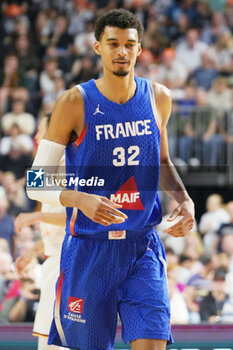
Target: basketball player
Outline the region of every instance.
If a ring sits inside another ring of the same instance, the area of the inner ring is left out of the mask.
[[[96,54],[101,56],[103,64],[103,77],[77,86],[64,93],[56,103],[47,135],[40,145],[33,165],[35,169],[50,165],[55,167],[64,151],[66,150],[66,169],[68,173],[76,172],[76,176],[79,180],[77,191],[74,190],[74,181],[68,181],[67,189],[59,188],[48,197],[47,191],[35,190],[28,190],[28,195],[32,198],[67,207],[67,219],[66,234],[63,244],[53,323],[51,327],[48,343],[83,350],[113,350],[118,311],[122,322],[122,337],[125,342],[131,342],[132,350],[164,350],[167,343],[172,341],[170,326],[170,308],[167,288],[164,251],[159,237],[153,227],[161,221],[161,207],[158,192],[158,185],[168,192],[179,204],[170,218],[171,221],[182,217],[166,231],[176,237],[183,236],[191,230],[194,222],[194,206],[174,168],[169,158],[166,127],[171,111],[171,94],[164,86],[134,76],[135,61],[141,52],[140,40],[142,33],[142,23],[131,13],[120,8],[109,12],[98,19],[95,28],[96,41],[94,47]],[[75,146],[69,140],[72,130],[79,136],[78,141]],[[75,225],[70,225],[70,219],[76,215]],[[89,186],[88,182],[93,176],[96,181]],[[74,214],[76,207],[78,212]]]
[[[47,258],[42,266],[41,287],[41,291],[40,298],[33,329],[33,334],[39,337],[38,340],[38,350],[63,349],[53,345],[51,346],[47,345],[47,340],[52,320],[53,312],[53,306],[55,298],[55,286],[59,273],[59,269],[61,248],[65,233],[64,227],[65,227],[66,216],[64,207],[60,206],[54,206],[44,203],[43,202],[41,212],[25,213],[20,213],[15,220],[15,226],[16,232],[20,232],[23,227],[40,222],[42,239],[37,242],[32,249],[26,252],[16,260],[15,265],[19,273],[23,275],[25,267],[30,263],[32,259],[39,256],[43,253]],[[39,144],[46,131],[47,131],[50,117],[49,115],[45,115],[40,119],[38,126],[38,130],[35,136],[37,144]],[[64,159],[60,161],[62,163]]]

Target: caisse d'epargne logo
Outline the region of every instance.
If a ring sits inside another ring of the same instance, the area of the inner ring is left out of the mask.
[[[77,313],[82,314],[83,310],[83,307],[84,299],[77,298],[73,297],[69,297],[68,304],[68,310],[74,313]]]

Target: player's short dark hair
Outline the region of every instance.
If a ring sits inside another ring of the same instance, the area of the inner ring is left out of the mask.
[[[95,31],[94,31],[97,42],[98,40],[99,42],[106,26],[118,27],[119,28],[125,29],[130,28],[134,28],[137,30],[139,39],[140,41],[143,31],[143,26],[141,22],[134,14],[129,11],[125,9],[119,8],[121,9],[115,9],[110,11],[103,15],[98,18],[95,24]]]

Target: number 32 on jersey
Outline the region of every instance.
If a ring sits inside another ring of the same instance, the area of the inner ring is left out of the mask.
[[[127,149],[126,149],[122,147],[117,147],[113,149],[113,156],[116,158],[113,158],[113,165],[117,167],[120,167],[126,165],[134,166],[139,164],[139,160],[137,159],[136,159],[140,152],[140,148],[136,145],[132,146],[131,146]]]

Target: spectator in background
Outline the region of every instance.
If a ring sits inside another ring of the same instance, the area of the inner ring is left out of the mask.
[[[56,78],[61,76],[62,75],[62,71],[58,69],[58,62],[57,60],[52,58],[48,58],[45,63],[45,67],[43,71],[40,74],[40,79],[39,77],[40,83],[40,88],[42,92],[42,95],[45,96],[50,93],[54,93],[55,81]]]
[[[72,36],[85,32],[86,24],[88,22],[94,19],[94,14],[92,5],[86,0],[81,0],[83,1],[74,1],[73,4],[73,9],[68,27],[68,33]]]
[[[224,22],[225,22],[223,14],[219,12],[212,12],[212,16],[211,21],[210,20],[203,29],[202,33],[201,34],[201,39],[209,45],[215,44],[219,35],[224,32],[229,31],[229,29]]]
[[[58,52],[56,45],[49,44],[46,48],[44,58],[43,56],[44,62],[47,62],[49,60],[54,60],[58,62],[58,68],[61,72],[61,74],[63,73],[67,74],[70,73],[70,68],[72,64],[73,60],[73,56],[69,54],[66,54],[66,50],[63,55],[61,51],[59,54],[59,50]]]
[[[233,11],[232,0],[227,0],[226,6],[225,9],[225,13],[224,13],[227,26],[230,28],[232,28],[233,26]]]
[[[30,19],[26,13],[25,12],[25,16],[22,18],[17,19],[15,22],[15,29],[12,37],[14,41],[16,37],[21,36],[29,36],[31,35],[30,28],[31,30],[31,26]],[[26,10],[26,6],[25,5],[24,10]]]
[[[152,15],[149,20],[147,31],[145,31],[143,41],[143,45],[144,49],[148,50],[153,54],[154,60],[158,60],[163,50],[168,46],[169,46],[169,39],[166,30],[165,31],[166,25],[166,19],[162,16],[156,18],[158,19],[155,19]]]
[[[220,74],[229,75],[232,73],[232,64],[231,66],[233,51],[233,36],[231,32],[229,31],[223,31],[218,35],[216,45],[215,44],[216,65],[217,69],[222,73]]]
[[[190,80],[194,82],[196,86],[202,88],[206,90],[209,90],[213,81],[218,77],[219,73],[217,69],[215,68],[214,61],[210,54],[210,52],[206,51],[201,54],[201,65],[195,69],[189,77]]]
[[[207,1],[200,1],[195,4],[196,6],[196,13],[195,24],[196,28],[200,28],[201,29],[210,23],[211,19],[211,13],[210,8]]]
[[[14,47],[14,51],[17,56],[19,61],[19,66],[24,70],[22,71],[28,72],[33,71],[34,75],[35,74],[39,71],[41,66],[40,62],[38,58],[34,53],[34,49],[28,35],[26,34],[18,34],[17,32],[17,37],[15,38]]]
[[[168,126],[168,137],[169,153],[171,158],[173,162],[178,168],[178,170],[182,172],[186,172],[187,168],[186,164],[182,161],[180,163],[180,159],[178,159],[178,152],[179,138],[184,135],[183,134],[184,130],[184,125],[186,121],[186,115],[182,114],[178,105],[179,104],[175,102],[174,101],[172,105],[171,118],[169,119]],[[182,168],[179,166],[183,166]]]
[[[44,62],[46,62],[51,59],[52,60],[59,61],[59,57],[58,52],[56,46],[56,45],[49,44],[46,48],[45,54],[44,57]]]
[[[208,93],[208,101],[209,105],[217,109],[219,117],[223,117],[224,111],[228,111],[232,108],[233,92],[228,88],[227,81],[225,77],[219,77],[213,81],[212,84],[211,88]]]
[[[7,135],[9,136],[3,136],[0,140],[0,154],[3,155],[8,155],[14,145],[19,148],[21,152],[26,154],[32,152],[33,148],[33,142],[32,138],[28,135],[26,134],[22,134],[18,124],[12,124],[8,130]]]
[[[3,53],[7,52],[13,44],[15,35],[17,33],[27,33],[29,29],[30,24],[29,19],[26,14],[22,13],[27,11],[26,10],[27,5],[25,3],[20,6],[16,4],[16,2],[9,4],[9,1],[1,1],[1,29],[2,35],[1,39],[3,46]]]
[[[13,261],[11,254],[9,252],[1,251],[0,252],[0,312],[2,308],[2,303],[6,294],[9,284],[12,278],[12,274],[11,270]]]
[[[228,162],[229,164],[233,157],[233,109],[231,108],[228,112],[224,114],[223,118],[219,121],[219,124],[220,132],[223,138],[226,143],[228,151],[228,155],[227,164]],[[233,99],[231,102],[233,108]]]
[[[218,259],[218,264],[217,268],[221,268],[225,270],[226,272],[226,291],[228,295],[232,298],[233,298],[233,291],[232,287],[233,283],[233,270],[231,270],[231,255],[227,252],[222,252],[217,255]],[[229,230],[229,235],[230,233],[233,237],[233,232]],[[227,235],[227,231],[225,231],[226,233]]]
[[[230,226],[228,230],[225,230],[224,235],[222,238],[221,243],[221,251],[228,254],[229,256],[230,261],[229,266],[229,272],[233,272],[233,241],[232,228],[231,230]]]
[[[168,27],[168,31],[171,42],[178,42],[185,39],[185,37],[190,25],[189,20],[186,14],[182,13],[179,17],[177,21],[170,26]]]
[[[8,214],[12,216],[15,216],[19,214],[19,212],[28,210],[28,199],[25,192],[24,187],[24,181],[20,180],[16,180],[14,173],[10,172],[6,172],[2,174],[1,178],[1,182],[4,189],[5,189],[9,205],[8,206]]]
[[[158,68],[155,64],[155,59],[152,53],[147,49],[143,49],[139,57],[138,58],[138,63],[135,68],[135,72],[137,76],[147,78],[145,79],[155,80],[157,79],[158,69]]]
[[[168,137],[169,152],[171,159],[176,166],[179,164],[175,163],[175,159],[179,156],[177,156],[178,150],[178,142],[180,135],[180,120],[182,125],[182,120],[181,116],[179,112],[178,104],[174,102],[173,102],[172,106],[171,117],[169,120],[167,129]],[[182,126],[181,127],[183,130]]]
[[[196,93],[196,108],[191,112],[190,117],[185,124],[184,129],[184,135],[180,139],[180,156],[186,163],[193,155],[201,163],[205,165],[210,165],[215,166],[222,163],[223,159],[223,149],[224,143],[221,135],[217,133],[217,114],[215,110],[209,105],[208,106],[207,94],[204,90],[198,89]]]
[[[226,274],[223,269],[218,269],[215,273],[212,283],[212,288],[208,295],[204,297],[200,304],[200,316],[202,321],[207,321],[211,323],[233,323],[233,300],[227,295],[225,290],[226,286],[225,276]]]
[[[7,214],[8,202],[6,194],[4,188],[0,186],[0,238],[3,238],[8,242],[9,246],[10,252],[13,258],[15,257],[15,238],[14,223],[12,217]]]
[[[8,101],[7,110],[8,113],[12,108],[12,102],[15,100],[22,100],[25,104],[25,110],[29,113],[33,114],[34,115],[32,111],[33,111],[34,104],[33,99],[32,99],[28,89],[24,87],[18,87],[13,89],[10,97]],[[36,116],[36,113],[35,114]]]
[[[37,237],[35,237],[35,235],[34,226],[26,226],[25,228],[24,226],[20,232],[17,232],[15,245],[16,247],[16,255],[17,257],[27,253],[28,252],[34,247]],[[30,213],[27,214],[30,215]]]
[[[222,244],[222,240],[225,234],[229,234],[231,233],[233,237],[233,201],[231,201],[226,204],[226,210],[229,215],[229,222],[225,223],[222,224],[219,228],[217,232],[218,237],[219,241],[219,247],[221,251]]]
[[[20,282],[21,282],[18,290],[18,295],[9,299],[3,303],[2,310],[0,314],[0,323],[13,322],[33,322],[34,320],[39,298],[39,291],[36,287],[34,280],[30,278],[22,278]]]
[[[165,12],[166,12],[169,7],[170,9],[170,7],[173,2],[173,0],[157,0],[156,2],[152,3],[153,8],[153,12],[154,11],[157,13],[161,14],[165,14]]]
[[[75,55],[81,56],[86,55],[93,55],[93,46],[95,41],[94,30],[94,22],[92,21],[90,21],[86,23],[86,29],[84,32],[80,33],[77,34],[74,39],[74,51]]]
[[[196,258],[196,259],[200,260],[200,258],[205,252],[204,246],[202,240],[198,231],[197,230],[197,225],[195,225],[193,230],[190,233],[190,234],[184,237],[184,248],[182,254],[186,253],[186,254],[194,259]]]
[[[194,288],[196,296],[200,296],[199,297],[207,295],[211,287],[211,282],[213,278],[215,270],[216,270],[215,262],[213,262],[217,259],[214,259],[203,257],[201,261],[202,267],[191,276],[190,277],[187,281],[187,287],[191,287]]]
[[[58,74],[57,75],[54,79],[54,87],[53,91],[49,92],[43,97],[42,102],[43,105],[48,104],[54,105],[57,100],[65,90],[65,86],[66,84],[63,76]]]
[[[172,116],[169,121],[168,126],[168,138],[169,150],[171,157],[175,163],[175,165],[179,167],[179,171],[183,172],[187,172],[187,163],[190,162],[192,146],[192,139],[186,142],[190,142],[190,148],[189,146],[182,150],[182,155],[180,155],[180,141],[181,137],[185,136],[185,128],[186,124],[189,120],[191,113],[195,107],[196,103],[195,96],[195,89],[193,85],[189,84],[190,85],[185,85],[184,90],[176,90],[176,94],[173,94],[174,101],[172,107]]]
[[[183,89],[187,78],[187,72],[185,68],[180,62],[176,60],[176,54],[174,49],[172,48],[166,48],[163,53],[162,56],[162,63],[158,66],[157,81],[162,84],[163,84],[168,88],[172,90],[181,89]],[[173,92],[173,97],[174,95],[174,90]]]
[[[50,18],[49,17],[48,11],[42,10],[37,13],[37,15],[34,28],[35,28],[35,41],[37,44],[38,51],[39,57],[43,57],[45,49],[45,48],[49,43],[49,37],[51,36],[54,29],[54,21]]]
[[[197,68],[201,65],[201,56],[204,51],[208,48],[207,44],[201,41],[199,41],[199,37],[198,32],[196,29],[189,29],[186,35],[185,39],[184,39],[179,43],[178,44],[176,48],[177,59],[182,65],[183,63],[185,67],[190,74]]]
[[[72,67],[71,76],[71,83],[78,84],[90,79],[95,79],[98,77],[99,73],[96,68],[94,64],[94,62],[92,58],[87,56],[85,56],[81,59],[75,61]]]
[[[6,106],[7,101],[13,88],[26,85],[26,79],[25,72],[24,72],[20,69],[19,64],[18,57],[13,53],[9,53],[5,56],[4,60],[4,64],[3,67],[0,71],[0,87],[1,85],[0,92],[0,116],[5,112]]]
[[[5,238],[0,238],[0,252],[10,252],[9,246],[7,240],[3,239]]]
[[[177,324],[187,324],[189,321],[189,314],[185,299],[183,295],[179,289],[177,285],[177,281],[175,277],[175,276],[170,273],[169,275],[168,273],[168,289],[170,301],[171,309],[171,319],[170,321],[172,325]]]
[[[125,8],[132,12],[139,18],[142,23],[146,31],[147,27],[147,26],[150,13],[149,12],[149,5],[148,7],[149,1],[147,0],[126,0],[125,3]]]
[[[203,235],[203,240],[206,251],[210,254],[216,250],[217,246],[217,238],[216,233],[217,231],[223,223],[228,223],[230,219],[229,215],[223,207],[223,198],[218,194],[212,194],[207,198],[206,205],[207,212],[202,215],[200,219],[199,228],[200,233]]]
[[[38,87],[38,74],[41,68],[41,66],[40,62],[33,49],[28,36],[26,35],[21,35],[16,38],[15,45],[15,51],[19,60],[19,65],[22,70],[26,72],[26,85],[28,90],[32,93],[36,91]]]
[[[26,169],[30,167],[32,163],[32,159],[31,155],[23,153],[22,154],[21,147],[17,144],[19,143],[13,143],[11,146],[9,153],[5,155],[0,155],[0,174],[1,176],[1,172],[6,172],[11,171],[15,176],[17,180],[20,179],[24,178],[26,174]]]
[[[55,45],[57,49],[59,55],[68,55],[69,52],[71,52],[71,47],[73,44],[73,37],[67,32],[68,21],[67,17],[63,16],[58,16],[55,21],[55,26],[52,37],[50,39],[50,44]]]
[[[22,99],[13,99],[12,107],[12,111],[8,113],[5,114],[2,118],[1,123],[3,132],[7,135],[10,131],[13,125],[17,125],[21,134],[23,134],[32,135],[35,129],[35,120],[32,114],[28,113],[25,111],[26,107],[26,102]]]

